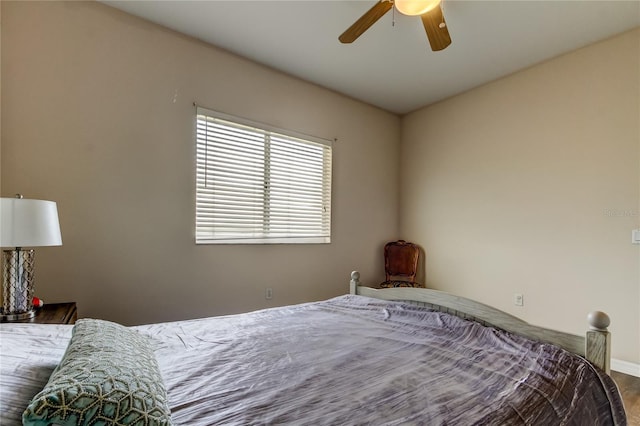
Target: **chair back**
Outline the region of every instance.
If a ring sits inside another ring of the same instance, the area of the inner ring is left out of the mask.
[[[412,243],[401,240],[390,242],[385,245],[384,250],[385,267],[386,281],[399,280],[415,283],[418,265],[419,254],[420,250],[418,246]]]

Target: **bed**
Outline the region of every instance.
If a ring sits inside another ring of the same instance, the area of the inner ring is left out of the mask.
[[[0,324],[0,425],[19,425],[27,404],[41,395],[73,356],[75,341],[83,336],[78,327],[94,327],[89,344],[94,352],[109,352],[95,347],[95,340],[104,340],[120,363],[131,357],[133,375],[145,369],[146,361],[156,364],[158,374],[152,375],[153,394],[166,393],[166,400],[161,402],[170,413],[163,421],[120,422],[130,424],[232,425],[285,424],[342,425],[482,425],[626,425],[624,408],[614,381],[608,376],[609,335],[605,328],[606,317],[593,315],[591,335],[583,337],[537,328],[477,302],[427,289],[371,289],[360,285],[358,272],[353,272],[349,294],[323,301],[269,309],[244,314],[147,325],[129,328],[92,320],[80,320],[75,327],[66,325]],[[91,416],[108,416],[107,409],[94,409],[91,414],[55,410],[49,405],[49,412],[74,423],[92,424]],[[117,339],[122,328],[135,339],[112,345]],[[136,353],[138,343],[149,348]],[[28,424],[49,424],[40,420]]]

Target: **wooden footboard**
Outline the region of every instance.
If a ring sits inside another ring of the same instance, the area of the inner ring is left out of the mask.
[[[360,285],[360,273],[354,270],[351,274],[350,293],[365,296],[386,300],[408,302],[451,314],[497,328],[538,341],[553,344],[584,357],[593,364],[610,374],[610,334],[607,329],[610,323],[609,318],[604,312],[594,311],[588,315],[589,328],[585,337],[532,325],[520,319],[505,312],[484,304],[463,297],[457,296],[441,291],[423,288],[393,288],[377,289]]]

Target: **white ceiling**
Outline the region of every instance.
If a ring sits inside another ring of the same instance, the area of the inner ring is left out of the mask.
[[[177,1],[156,0],[140,1],[121,1],[103,0],[109,5],[202,40],[252,60],[395,113],[403,114],[561,54],[640,26],[640,0],[615,1],[555,0],[512,1],[458,0],[444,0],[443,8],[452,41],[449,47],[439,52],[431,52],[419,17],[409,17],[390,11],[352,44],[341,44],[337,37],[378,0],[337,1],[333,0]]]

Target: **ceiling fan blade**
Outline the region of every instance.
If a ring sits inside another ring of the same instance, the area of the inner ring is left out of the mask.
[[[444,49],[451,44],[451,40],[441,7],[437,7],[432,10],[422,15],[421,17],[432,51],[438,51]]]
[[[393,3],[388,0],[380,0],[343,33],[339,37],[340,42],[345,43],[351,43],[357,39],[360,36],[371,26],[393,7]]]

